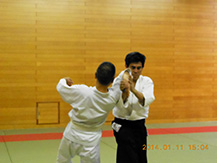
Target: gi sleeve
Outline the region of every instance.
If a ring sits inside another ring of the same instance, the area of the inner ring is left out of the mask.
[[[135,110],[146,109],[146,107],[147,107],[155,100],[154,91],[154,86],[153,82],[150,78],[146,78],[144,82],[141,84],[145,84],[142,87],[141,93],[142,93],[145,99],[145,101],[144,105],[141,105],[138,101],[137,103],[133,109]]]
[[[59,93],[64,101],[67,103],[71,104],[72,105],[81,98],[82,98],[81,93],[79,86],[80,85],[76,85],[68,86],[65,79],[60,79],[59,83],[58,83],[56,88]]]
[[[150,105],[155,99],[154,92],[154,86],[153,81],[149,78],[147,83],[148,84],[144,85],[142,92],[145,99],[145,103],[144,105],[145,107]]]

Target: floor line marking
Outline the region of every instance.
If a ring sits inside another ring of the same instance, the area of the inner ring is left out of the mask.
[[[178,134],[197,133],[216,132],[217,132],[217,126],[205,126],[201,127],[188,127],[170,128],[157,128],[147,129],[149,135],[157,135],[174,134]],[[54,140],[61,139],[63,134],[64,133],[39,133],[35,134],[26,134],[8,135],[0,135],[0,142],[8,142],[25,141],[46,140]],[[111,130],[104,130],[102,134],[102,137],[113,137],[113,131]]]

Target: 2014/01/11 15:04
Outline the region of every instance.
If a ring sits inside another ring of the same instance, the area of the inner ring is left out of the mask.
[[[151,144],[145,145],[144,143],[143,148],[143,150],[184,150],[184,145],[179,145],[171,146],[173,145],[164,144],[163,146],[157,145],[149,145]],[[201,144],[201,145],[192,144],[190,145],[191,144],[187,145],[188,148],[186,149],[191,150],[206,150],[210,149],[208,147],[208,145]]]

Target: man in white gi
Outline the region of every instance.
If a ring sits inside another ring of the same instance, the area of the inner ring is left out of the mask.
[[[113,88],[108,88],[111,83],[112,83],[115,76],[115,67],[112,63],[108,62],[103,62],[98,68],[96,74],[96,87],[89,87],[85,85],[72,85],[73,83],[70,78],[64,78],[60,80],[57,86],[57,89],[61,96],[64,101],[70,104],[74,108],[69,112],[69,116],[71,120],[68,124],[63,134],[63,138],[62,138],[58,152],[57,163],[71,163],[71,159],[76,155],[79,155],[81,159],[81,163],[100,163],[100,139],[102,134],[102,130],[101,128],[105,121],[109,113],[114,107],[119,100],[119,104],[123,103],[121,96],[120,84],[123,78],[129,77],[129,69],[122,73]],[[126,98],[127,96],[122,95]]]
[[[144,65],[146,57],[142,54],[138,52],[132,52],[127,55],[125,59],[126,67],[131,69],[132,77],[130,81],[130,93],[128,99],[123,99],[127,102],[123,105],[119,102],[113,110],[113,114],[115,117],[114,121],[112,122],[112,126],[116,140],[117,144],[117,163],[147,163],[147,155],[146,150],[143,150],[145,145],[147,145],[147,132],[145,124],[145,119],[148,118],[149,109],[149,105],[155,100],[154,93],[154,86],[153,82],[149,77],[141,75]],[[115,85],[118,80],[115,80],[113,84]],[[120,76],[116,77],[120,79]]]

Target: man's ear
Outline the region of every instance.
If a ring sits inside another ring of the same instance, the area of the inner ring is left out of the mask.
[[[126,69],[127,67],[127,65],[125,64]]]
[[[97,79],[97,71],[95,74],[95,79]]]

